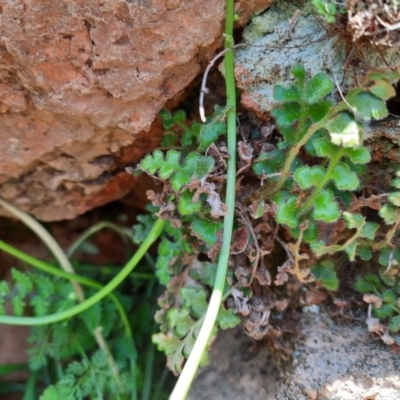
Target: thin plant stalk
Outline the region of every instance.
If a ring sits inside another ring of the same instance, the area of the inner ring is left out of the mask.
[[[53,237],[41,224],[28,214],[20,210],[4,200],[0,199],[0,205],[16,216],[26,225],[35,232],[52,253],[58,261],[62,269],[67,272],[73,273],[75,272],[70,261],[64,251]],[[107,344],[101,332],[98,328],[91,332],[92,333],[99,347],[106,351],[110,367],[114,374],[117,380],[119,380],[118,375],[118,370],[112,355],[108,348]],[[84,302],[85,298],[83,289],[79,283],[75,281],[71,281],[77,296],[80,302]]]
[[[56,276],[80,283],[88,287],[91,287],[97,289],[101,289],[103,285],[89,278],[75,274],[70,273],[59,269],[41,260],[27,254],[8,244],[1,240],[0,241],[0,249],[37,269],[50,274]],[[121,320],[125,328],[125,332],[129,337],[133,336],[130,328],[129,321],[122,305],[116,296],[112,293],[109,293],[110,298],[114,303],[120,315]]]
[[[59,263],[62,269],[67,272],[74,273],[74,270],[67,256],[53,237],[47,230],[30,215],[15,207],[11,204],[4,200],[0,198],[0,205],[9,212],[18,218],[38,236],[54,256]],[[78,283],[72,281],[72,283],[79,299],[83,301],[84,297],[83,291]]]
[[[126,279],[139,262],[150,247],[160,235],[162,232],[165,224],[164,220],[158,219],[153,226],[148,236],[143,242],[134,255],[115,277],[107,284],[92,296],[87,299],[83,302],[66,310],[45,316],[35,317],[0,316],[0,323],[12,325],[27,326],[35,326],[44,325],[61,321],[68,319],[86,310],[108,295],[120,284]]]
[[[70,259],[72,256],[87,239],[96,233],[103,229],[107,228],[112,230],[119,234],[126,246],[128,243],[127,239],[129,236],[125,230],[117,225],[111,222],[107,221],[102,221],[92,226],[82,233],[74,243],[70,246],[66,252],[67,257]]]
[[[232,49],[231,51],[226,52],[224,60],[227,97],[227,138],[229,157],[227,165],[227,175],[226,196],[225,203],[227,204],[229,212],[224,218],[223,233],[223,241],[221,251],[219,257],[216,277],[213,290],[205,317],[200,331],[190,355],[186,363],[171,395],[169,400],[184,400],[186,397],[199,366],[200,361],[209,341],[222,301],[230,252],[230,248],[234,218],[236,174],[236,98],[234,72],[234,53]],[[225,48],[231,48],[233,44],[234,0],[227,0],[226,5]]]

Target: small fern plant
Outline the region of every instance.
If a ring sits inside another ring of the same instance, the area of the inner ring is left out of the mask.
[[[135,282],[139,299],[145,303],[134,304],[132,296],[127,297],[121,292],[111,293],[114,288],[127,277],[154,240],[158,236],[153,227],[135,255],[106,286],[90,277],[65,271],[28,255],[0,240],[0,248],[23,262],[22,269],[11,269],[9,279],[0,281],[0,324],[10,324],[32,326],[28,339],[29,347],[29,363],[25,368],[30,373],[29,384],[25,387],[24,398],[45,400],[99,398],[110,397],[123,400],[142,394],[142,398],[149,399],[152,392],[159,398],[163,397],[161,384],[156,390],[151,379],[155,350],[149,339],[153,319],[151,310],[141,311],[151,301],[155,301],[156,284],[140,290],[139,281]],[[62,265],[73,268],[66,255],[46,230],[31,217],[0,199],[1,204],[5,206],[37,233]],[[99,222],[99,227],[93,226],[83,233],[78,242],[82,244],[90,235],[106,226],[130,237],[129,233],[111,223]],[[101,281],[106,278],[101,267],[96,267],[94,277]],[[2,367],[4,371],[13,370],[13,365]],[[137,342],[142,343],[142,350],[137,350]],[[143,362],[149,364],[146,368],[142,367]],[[133,325],[138,329],[132,332]],[[82,267],[75,263],[76,268]]]
[[[333,89],[333,82],[321,72],[309,78],[301,65],[297,65],[291,70],[296,82],[291,87],[276,86],[274,93],[275,100],[281,104],[272,113],[276,120],[283,138],[275,150],[261,154],[253,165],[255,173],[267,179],[266,184],[259,190],[257,201],[272,201],[276,208],[276,221],[289,229],[291,236],[298,240],[291,248],[293,259],[293,270],[299,279],[304,280],[309,270],[301,271],[300,264],[302,257],[300,249],[302,243],[307,244],[317,257],[344,251],[351,261],[365,249],[366,243],[371,249],[379,247],[374,242],[379,224],[367,221],[363,215],[350,212],[353,193],[362,187],[360,177],[371,158],[368,148],[363,145],[362,121],[385,118],[388,114],[385,102],[395,95],[393,84],[400,79],[399,74],[394,72],[388,73],[371,72],[367,76],[363,85],[350,91],[340,103],[335,105],[327,97]],[[328,244],[323,241],[319,227],[323,224],[335,224],[342,219],[350,233],[348,239],[340,244]],[[394,203],[398,200],[397,194],[390,194],[389,203],[380,210],[381,217],[387,215],[385,221],[395,223],[397,210]],[[337,278],[331,273],[327,273],[334,280],[326,284],[337,285]]]
[[[200,254],[207,254],[214,259],[221,245],[219,238],[222,233],[222,223],[221,218],[227,211],[219,195],[221,185],[218,171],[222,168],[221,161],[217,162],[215,158],[204,154],[226,131],[226,125],[224,120],[225,110],[217,107],[214,117],[199,129],[199,124],[186,125],[184,113],[180,111],[173,114],[165,111],[160,114],[170,145],[181,144],[181,152],[173,149],[164,152],[157,150],[143,159],[137,167],[163,183],[163,190],[161,194],[149,193],[153,206],[158,208],[158,214],[151,208],[154,214],[168,219],[158,247],[158,257],[156,263],[156,274],[166,290],[159,300],[159,309],[156,314],[156,320],[160,326],[160,332],[153,336],[153,341],[167,356],[167,365],[176,375],[181,372],[184,361],[189,355],[201,328],[208,305],[207,301],[215,279],[217,266],[214,262],[198,260]],[[219,328],[226,329],[236,325],[241,321],[231,310],[222,305],[212,335],[213,339]],[[152,218],[143,216],[141,220],[142,224],[135,227],[138,240],[145,236],[152,223]],[[207,362],[207,353],[203,354],[202,364]],[[177,132],[171,133],[173,127]],[[227,295],[230,290],[226,287]]]

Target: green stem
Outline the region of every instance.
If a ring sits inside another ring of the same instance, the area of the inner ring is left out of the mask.
[[[329,166],[325,174],[316,187],[311,195],[308,199],[300,209],[299,213],[302,214],[306,213],[310,209],[312,208],[315,203],[315,200],[320,193],[323,188],[326,184],[331,178],[332,174],[338,163],[344,154],[344,149],[340,148],[336,154],[332,158]]]
[[[47,263],[31,256],[0,240],[0,249],[28,264],[35,268],[50,274],[73,281],[80,283],[88,287],[99,289],[103,288],[103,285],[89,278],[67,272],[54,267]],[[114,303],[119,313],[127,335],[131,337],[132,334],[129,321],[122,305],[116,296],[112,293],[109,293],[110,298]]]
[[[70,258],[77,250],[88,238],[96,233],[101,230],[107,228],[112,230],[119,234],[126,246],[129,252],[128,245],[130,244],[127,240],[128,235],[126,231],[122,228],[115,224],[107,221],[102,221],[89,228],[81,234],[78,238],[69,248],[66,252],[67,257]]]
[[[31,371],[29,375],[29,377],[25,385],[25,388],[22,400],[35,400],[36,396],[36,383],[38,375],[38,371]]]
[[[151,230],[148,236],[130,260],[122,269],[111,281],[92,296],[81,303],[64,311],[45,316],[37,317],[0,316],[0,323],[13,325],[30,326],[35,326],[53,323],[68,319],[86,310],[108,295],[121,283],[126,279],[153,243],[161,234],[165,224],[165,220],[158,219]]]
[[[227,140],[229,156],[227,167],[226,203],[228,207],[229,213],[224,217],[223,234],[223,241],[221,251],[219,257],[216,277],[213,290],[204,320],[195,344],[171,395],[169,400],[181,400],[185,399],[189,390],[196,373],[203,354],[206,349],[213,328],[221,305],[223,294],[230,252],[230,248],[234,218],[236,174],[236,98],[234,68],[234,52],[232,50],[226,52],[224,60],[225,70],[225,76],[227,99]],[[234,0],[226,0],[225,49],[231,48],[233,44]]]
[[[297,144],[290,149],[286,158],[277,186],[273,189],[273,193],[275,193],[281,189],[285,183],[290,174],[291,167],[294,160],[300,150],[307,142],[312,136],[316,132],[323,127],[327,120],[327,116],[324,119],[310,126],[308,130]]]

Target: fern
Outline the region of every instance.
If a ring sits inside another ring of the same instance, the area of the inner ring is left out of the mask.
[[[369,73],[363,86],[352,90],[347,94],[344,101],[335,106],[325,98],[331,91],[334,85],[322,72],[308,79],[303,67],[299,65],[291,69],[296,81],[291,87],[286,88],[278,85],[275,89],[274,98],[282,104],[272,112],[280,128],[284,141],[277,150],[262,154],[252,167],[258,175],[280,174],[279,178],[272,177],[260,193],[274,202],[277,208],[276,217],[277,222],[288,227],[293,237],[307,242],[318,257],[344,250],[352,261],[360,253],[366,257],[365,247],[375,247],[373,243],[378,227],[377,223],[367,222],[363,216],[342,211],[342,204],[349,204],[347,192],[353,192],[359,189],[361,184],[359,177],[363,170],[362,166],[368,163],[371,158],[369,151],[362,143],[362,125],[358,120],[382,119],[388,115],[385,101],[396,94],[391,84],[400,78],[397,73]],[[326,246],[319,236],[316,220],[328,224],[336,223],[340,218],[344,220],[348,229],[357,231],[344,244]],[[396,219],[394,209],[397,201],[397,193],[388,197],[389,203],[381,209],[380,214],[387,217],[386,222],[395,223]],[[319,164],[310,165],[304,164],[303,150],[315,159],[323,159]],[[300,279],[304,279],[298,265],[299,255],[296,249],[293,255],[295,262],[294,270]],[[299,242],[294,249],[299,248]]]

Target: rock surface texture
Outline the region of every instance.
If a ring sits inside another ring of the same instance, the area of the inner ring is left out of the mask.
[[[373,400],[395,400],[400,398],[400,381],[398,375],[400,364],[399,355],[391,351],[389,347],[380,342],[375,341],[367,330],[366,325],[360,326],[355,325],[354,321],[347,324],[334,322],[324,314],[306,313],[302,320],[302,334],[304,339],[297,343],[294,355],[293,368],[285,373],[285,379],[280,385],[275,395],[275,400]]]
[[[176,103],[183,91],[201,71],[222,42],[225,0],[216,0],[211,4],[205,0],[62,0],[49,2],[44,0],[0,0],[0,53],[1,61],[0,78],[0,195],[40,219],[49,221],[75,217],[87,210],[121,197],[131,189],[135,180],[122,169],[127,163],[137,161],[143,154],[156,146],[161,129],[154,121],[158,112],[167,102]],[[266,8],[273,0],[255,0],[237,5],[242,24],[255,12]]]
[[[276,83],[287,87],[294,78],[290,73],[291,68],[298,63],[302,64],[311,75],[322,72],[328,75],[332,81],[337,81],[344,93],[350,88],[356,87],[369,69],[385,71],[400,70],[400,53],[398,48],[378,49],[365,41],[358,41],[352,42],[344,27],[334,30],[317,17],[311,1],[304,3],[299,11],[295,2],[276,1],[269,10],[253,19],[251,24],[244,30],[243,37],[245,42],[251,45],[237,51],[235,70],[238,87],[242,90],[241,97],[241,104],[259,117],[269,118],[269,113],[277,105],[273,97],[273,91]],[[340,100],[339,92],[335,99]]]
[[[250,351],[251,343],[244,335],[235,330],[221,332],[212,349],[210,364],[200,371],[187,400],[216,400],[235,399],[258,400],[398,400],[400,396],[400,383],[398,376],[400,361],[398,354],[391,352],[390,348],[379,341],[374,340],[367,330],[366,325],[358,325],[351,321],[347,323],[334,322],[327,314],[308,312],[303,314],[301,321],[301,334],[296,340],[292,364],[287,364],[286,369],[277,368],[270,353],[261,349]]]

